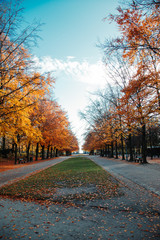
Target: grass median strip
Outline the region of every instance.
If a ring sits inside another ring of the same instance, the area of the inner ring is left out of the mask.
[[[19,198],[27,200],[40,201],[60,202],[61,203],[66,202],[70,202],[82,200],[104,199],[119,195],[119,187],[116,181],[104,170],[99,166],[86,157],[76,156],[78,157],[72,157],[65,161],[31,176],[23,180],[21,180],[15,183],[1,188],[0,191],[0,195],[15,198]]]

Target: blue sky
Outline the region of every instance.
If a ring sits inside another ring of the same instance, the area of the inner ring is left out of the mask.
[[[110,13],[114,13],[119,4],[117,0],[40,0],[23,0],[24,12],[24,16],[27,21],[31,22],[35,19],[40,20],[44,25],[41,30],[40,37],[43,39],[39,41],[38,46],[32,50],[32,53],[38,66],[44,71],[52,71],[56,79],[55,87],[53,90],[55,97],[64,110],[68,111],[68,116],[74,131],[82,145],[82,138],[81,136],[84,131],[83,122],[79,118],[78,112],[83,109],[87,104],[89,93],[105,85],[107,76],[101,60],[103,56],[102,53],[98,47],[96,47],[99,41],[103,42],[105,38],[113,37],[117,35],[117,30],[115,25],[103,20]]]

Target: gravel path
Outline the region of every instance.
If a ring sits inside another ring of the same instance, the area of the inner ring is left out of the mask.
[[[128,163],[125,161],[113,159],[112,160],[108,159],[105,157],[93,156],[89,156],[90,160],[91,159],[99,165],[103,167],[104,169],[112,174],[117,178],[125,182],[127,178],[128,179],[137,184],[151,191],[159,196],[160,196],[160,164],[156,163],[148,164],[136,164]]]
[[[141,185],[136,183],[128,178],[123,177],[116,169],[126,169],[130,169],[131,164],[129,164],[125,167],[116,166],[119,161],[115,160],[108,162],[108,168],[114,172],[114,168],[116,177],[118,176],[121,183],[121,192],[124,192],[121,196],[105,200],[76,201],[76,206],[54,205],[47,206],[34,203],[35,202],[23,202],[0,198],[0,239],[26,239],[24,240],[32,239],[36,240],[38,239],[45,240],[43,239],[55,240],[59,239],[68,240],[73,240],[77,239],[82,240],[86,240],[90,239],[97,240],[116,240],[114,239],[123,240],[133,239],[136,240],[146,240],[150,239],[155,240],[160,240],[160,211],[159,198]],[[101,158],[95,157],[91,157],[95,162],[100,163]],[[147,169],[150,167],[143,167]],[[107,159],[103,159],[104,160],[101,163]]]

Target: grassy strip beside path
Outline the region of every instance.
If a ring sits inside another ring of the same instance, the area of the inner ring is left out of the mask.
[[[4,187],[0,189],[0,195],[9,197],[14,198],[20,198],[26,200],[30,200],[56,202],[61,202],[82,200],[91,199],[103,199],[118,195],[118,186],[115,180],[104,170],[89,159],[85,157],[77,156],[78,157],[73,157],[65,161],[31,176],[25,179]]]

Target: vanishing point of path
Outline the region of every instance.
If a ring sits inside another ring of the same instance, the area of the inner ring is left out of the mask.
[[[76,202],[76,206],[52,205],[47,206],[32,202],[26,202],[1,198],[0,201],[0,240],[9,239],[42,240],[46,239],[51,240],[56,240],[60,239],[65,240],[117,240],[149,240],[160,240],[160,211],[159,182],[160,165],[149,164],[145,165],[140,165],[130,164],[124,161],[116,160],[109,160],[96,156],[88,156],[94,161],[105,169],[117,178],[120,185],[120,190],[121,194],[117,197],[113,197],[105,200],[99,199]],[[59,158],[60,161],[66,158]]]

